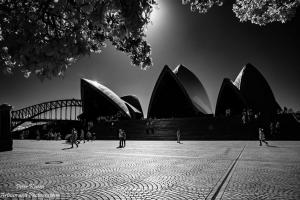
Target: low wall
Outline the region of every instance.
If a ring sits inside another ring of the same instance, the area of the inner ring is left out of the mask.
[[[207,116],[209,117],[187,118],[161,119],[153,120],[153,127],[154,133],[147,133],[146,120],[126,120],[120,121],[111,126],[111,123],[105,122],[96,123],[93,131],[96,132],[97,139],[118,139],[118,129],[121,128],[125,130],[127,134],[127,139],[134,140],[176,140],[176,130],[181,129],[181,138],[184,140],[257,140],[258,136],[258,123],[254,121],[247,124],[243,125],[240,117],[219,117]],[[285,116],[280,118],[281,124],[281,132],[276,135],[270,135],[267,124],[263,125],[266,131],[266,135],[268,139],[279,140],[300,140],[300,135],[296,133],[300,131],[299,125],[291,123],[287,116]]]

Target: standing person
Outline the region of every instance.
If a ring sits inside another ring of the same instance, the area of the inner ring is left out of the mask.
[[[87,133],[87,141],[90,141],[92,136],[91,132],[89,130]]]
[[[75,128],[73,128],[72,131],[71,137],[71,141],[72,147],[70,148],[74,148],[73,147],[74,142],[76,145],[76,147],[78,147],[77,138],[77,132]]]
[[[270,135],[273,135],[274,131],[274,125],[272,121],[270,124]]]
[[[94,132],[92,132],[92,140],[95,141],[96,139],[96,133]]]
[[[126,145],[126,133],[123,129],[122,131],[122,136],[123,134],[122,141],[123,141],[122,144],[123,142],[122,146],[125,147]]]
[[[123,139],[123,133],[122,129],[119,129],[118,133],[119,139],[119,147],[117,148],[122,148],[123,146],[122,147]]]
[[[181,133],[180,129],[177,129],[176,136],[177,134],[177,143],[180,143],[180,139]]]
[[[57,134],[57,139],[60,140],[61,140],[61,133],[59,131]]]
[[[152,134],[154,134],[154,125],[153,127],[154,124],[152,119],[150,117],[149,126],[151,135]]]
[[[263,128],[259,128],[259,138],[260,146],[262,146],[262,142],[264,142],[267,146],[268,144],[268,142],[266,142],[264,131],[264,129]]]
[[[242,114],[242,122],[244,126],[246,123],[246,114]]]
[[[36,131],[36,139],[39,140],[40,140],[40,132],[38,128]]]
[[[275,134],[279,135],[278,134],[280,133],[280,124],[278,120],[275,125]]]
[[[231,109],[229,108],[225,110],[225,115],[226,117],[230,117],[231,113]]]
[[[80,140],[84,142],[85,144],[85,136],[84,131],[85,130],[81,129]]]
[[[149,134],[150,129],[150,125],[149,118],[146,122],[146,134]]]

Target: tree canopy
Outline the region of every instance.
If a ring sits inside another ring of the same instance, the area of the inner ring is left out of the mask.
[[[300,4],[300,0],[236,0],[233,6],[233,11],[238,19],[242,22],[250,21],[252,23],[260,25],[266,25],[272,22],[279,22],[284,23],[290,20],[295,16],[296,10]],[[205,13],[214,6],[222,6],[225,0],[182,0],[183,5],[189,4],[192,11],[197,11],[200,13]]]
[[[8,72],[15,70],[21,70],[27,78],[32,73],[42,78],[50,78],[51,76],[62,75],[69,65],[75,61],[81,56],[94,52],[99,53],[106,46],[105,42],[109,41],[114,45],[117,50],[127,53],[131,60],[133,65],[140,66],[144,68],[151,65],[152,62],[150,57],[151,51],[150,45],[145,41],[145,27],[150,21],[150,14],[156,1],[150,0],[37,0],[0,0],[0,67]]]
[[[92,52],[98,53],[102,51],[108,41],[118,50],[127,54],[134,66],[139,66],[144,69],[152,65],[151,54],[151,48],[145,39],[145,31],[146,27],[150,22],[150,15],[153,10],[153,6],[157,4],[155,0],[0,0],[0,69],[9,73],[17,70],[23,72],[25,77],[29,77],[32,73],[41,78],[50,78],[53,76],[62,76],[67,68],[82,56],[90,54]],[[250,21],[255,24],[264,25],[277,21],[284,23],[293,17],[300,2],[300,0],[237,0],[233,5],[233,11],[241,21]],[[192,11],[197,11],[201,13],[206,13],[212,6],[221,6],[225,0],[182,0],[182,4],[189,4]]]

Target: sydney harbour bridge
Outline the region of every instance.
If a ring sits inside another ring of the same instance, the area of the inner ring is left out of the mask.
[[[79,122],[78,115],[82,114],[82,101],[78,99],[65,99],[61,100],[58,100],[46,102],[41,103],[27,107],[17,110],[13,110],[11,113],[11,130],[16,131],[23,129],[25,129],[33,125],[39,124],[41,122],[45,122],[43,123],[50,122]]]

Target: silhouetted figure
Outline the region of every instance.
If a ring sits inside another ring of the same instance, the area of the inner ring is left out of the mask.
[[[20,135],[20,139],[23,140],[24,140],[24,132],[22,131]]]
[[[146,122],[146,134],[149,134],[150,128],[149,129],[150,125],[149,118]]]
[[[70,148],[73,148],[73,144],[76,144],[76,147],[78,147],[77,136],[78,138],[77,133],[77,132],[75,128],[72,129],[71,138],[71,143],[72,147]]]
[[[85,136],[84,131],[85,130],[81,129],[80,140],[84,142],[85,144]]]
[[[118,132],[119,140],[119,147],[117,148],[122,148],[123,146],[123,130],[121,129],[120,128]]]
[[[59,131],[57,134],[57,139],[60,140],[61,140],[61,133]]]
[[[146,133],[149,134],[154,134],[153,120],[150,118],[149,118],[146,123]]]
[[[96,139],[96,133],[94,132],[92,132],[92,140],[95,141]]]
[[[126,133],[123,129],[123,134],[122,132],[123,136],[122,139],[123,143],[122,141],[122,147],[125,147],[126,145]]]
[[[278,120],[275,125],[275,133],[276,135],[280,134],[280,124]]]
[[[254,118],[256,121],[259,120],[260,116],[260,112],[256,113],[255,112]]]
[[[268,144],[268,142],[266,142],[264,131],[264,129],[262,128],[260,128],[258,129],[259,133],[259,138],[260,146],[262,146],[262,142],[264,142],[267,146]]]
[[[230,110],[229,108],[225,110],[225,115],[226,117],[230,117],[231,113],[231,108]]]
[[[54,139],[54,136],[53,131],[54,130],[50,129],[49,134],[49,139],[52,140]]]
[[[251,122],[253,118],[253,114],[252,109],[248,109],[247,112],[247,121],[250,122]]]
[[[150,123],[150,130],[151,134],[154,134],[154,122],[151,118]]]
[[[274,123],[272,122],[270,122],[270,135],[273,135],[274,133]]]
[[[90,131],[88,131],[87,134],[87,141],[90,141],[92,139],[92,135]]]
[[[40,140],[40,132],[37,128],[36,133],[36,140]]]
[[[180,143],[181,132],[180,129],[177,129],[176,133],[177,137],[177,143]]]
[[[243,125],[246,125],[246,114],[243,113],[242,116],[242,121]]]

